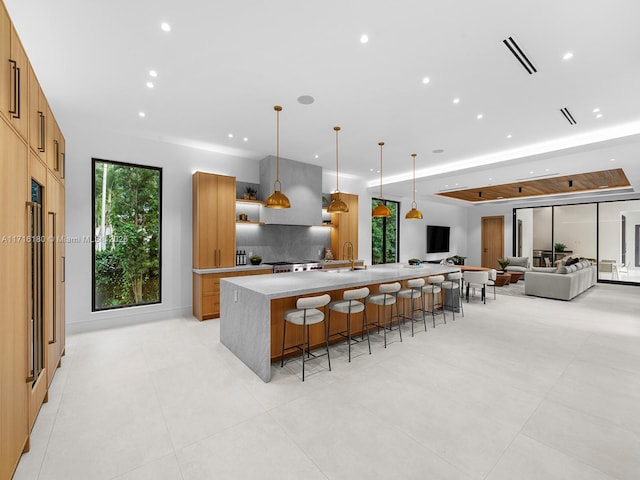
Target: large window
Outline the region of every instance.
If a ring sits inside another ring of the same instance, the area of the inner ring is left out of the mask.
[[[399,202],[387,200],[382,200],[374,198],[372,201],[372,209],[383,202],[390,210],[392,214],[388,217],[372,217],[372,264],[394,263],[398,262],[399,256],[398,246],[399,244],[399,230],[398,213],[400,210]]]
[[[93,311],[161,302],[161,272],[160,251],[162,170],[158,168],[94,159],[93,164],[93,225],[94,231],[93,254]]]

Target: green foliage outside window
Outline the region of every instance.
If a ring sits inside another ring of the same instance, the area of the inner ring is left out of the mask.
[[[399,202],[387,200],[382,200],[374,198],[372,201],[372,209],[376,207],[378,204],[383,203],[391,210],[391,217],[372,217],[372,264],[395,263],[398,261],[398,222]]]
[[[160,302],[160,229],[161,207],[161,170],[156,168],[94,160],[94,300],[94,310],[155,303]]]

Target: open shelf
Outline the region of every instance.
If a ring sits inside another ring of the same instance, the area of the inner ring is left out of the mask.
[[[259,200],[252,200],[248,199],[236,198],[236,202],[239,203],[252,204],[261,205],[265,205],[266,203],[265,201]]]
[[[236,220],[236,225],[240,224],[255,225],[263,225],[266,223],[259,221],[246,221]]]

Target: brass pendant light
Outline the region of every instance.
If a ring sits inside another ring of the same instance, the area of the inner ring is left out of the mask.
[[[415,158],[417,154],[414,153],[410,155],[413,157],[413,198],[412,207],[410,211],[406,213],[405,219],[423,219],[422,213],[417,209],[417,205],[415,197],[416,197],[416,188],[415,184],[416,182],[415,169]]]
[[[276,145],[276,179],[274,183],[274,192],[267,198],[265,207],[270,208],[281,209],[290,208],[290,201],[281,191],[281,183],[279,179],[279,114],[282,109],[282,106],[274,106],[274,110],[276,111],[277,120]]]
[[[346,213],[349,211],[348,207],[345,202],[340,199],[340,194],[338,180],[338,132],[342,129],[338,126],[334,126],[334,130],[336,134],[336,188],[335,192],[336,196],[332,198],[331,202],[327,208],[327,213]]]
[[[372,214],[373,217],[387,217],[391,216],[391,211],[384,203],[380,203],[373,209]],[[382,182],[383,175],[382,170],[383,160],[383,156],[382,149],[383,151],[384,142],[379,142],[378,144],[380,147],[380,192],[379,196],[380,200],[384,202],[384,199],[382,191]]]

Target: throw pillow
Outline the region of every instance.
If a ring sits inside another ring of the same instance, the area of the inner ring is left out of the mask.
[[[567,266],[573,265],[578,263],[580,261],[579,258],[570,258],[566,263]]]

